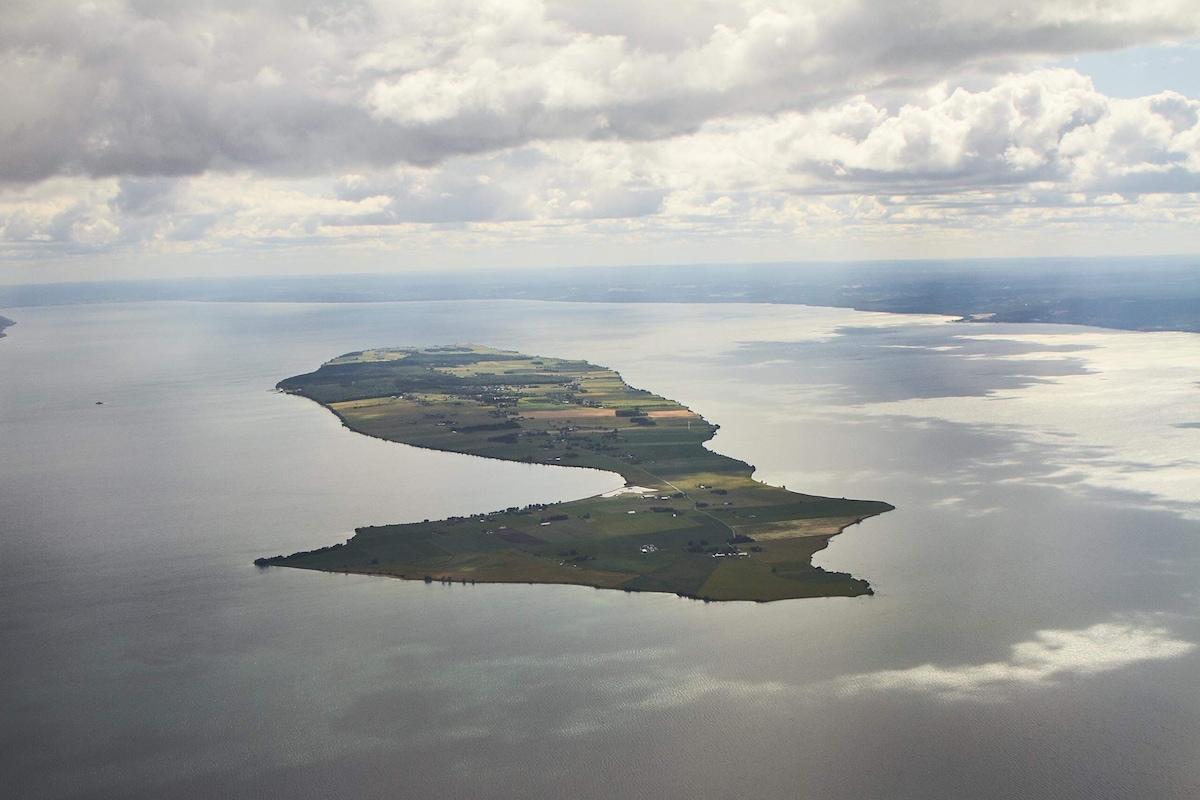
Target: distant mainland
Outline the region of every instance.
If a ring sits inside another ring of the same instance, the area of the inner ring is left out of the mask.
[[[257,565],[391,576],[428,582],[575,584],[630,591],[667,592],[702,600],[769,600],[873,594],[867,581],[812,566],[811,557],[846,527],[894,508],[885,502],[805,495],[754,481],[752,465],[705,449],[718,427],[679,403],[628,385],[617,372],[582,361],[535,356],[471,345],[380,349],[344,354],[311,373],[280,381],[279,390],[309,398],[332,410],[352,431],[429,449],[528,463],[594,468],[619,473],[627,483],[622,489],[576,501],[501,509],[441,520],[359,528],[348,542],[305,552],[257,559]]]
[[[488,267],[471,270],[401,272],[390,274],[294,276],[256,276],[0,286],[0,309],[72,303],[183,300],[221,302],[377,302],[437,300],[531,300],[616,303],[763,303],[837,307],[902,314],[936,314],[976,323],[1048,323],[1085,325],[1128,330],[1200,332],[1200,258],[1194,256],[1072,259],[1061,258],[748,264],[654,265],[573,269]]]

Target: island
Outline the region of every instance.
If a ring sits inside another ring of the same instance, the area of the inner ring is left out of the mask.
[[[0,316],[0,338],[3,338],[6,334],[4,333],[4,329],[11,326],[15,325],[15,322],[5,317]]]
[[[667,592],[695,599],[756,601],[874,594],[867,581],[811,565],[812,556],[847,527],[894,508],[885,502],[805,495],[753,480],[754,466],[704,448],[719,428],[680,403],[628,385],[616,371],[582,361],[536,356],[472,345],[374,349],[342,355],[313,372],[280,381],[277,390],[311,399],[330,409],[354,432],[419,447],[524,463],[600,469],[621,474],[625,487],[577,501],[506,508],[439,520],[359,528],[347,542],[304,552],[257,559],[255,565],[391,576],[424,582],[570,584],[629,591]]]

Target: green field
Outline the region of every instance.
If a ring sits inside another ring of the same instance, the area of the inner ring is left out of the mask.
[[[425,581],[556,583],[671,593],[710,600],[768,600],[871,594],[867,581],[811,566],[811,557],[845,527],[893,508],[888,503],[804,495],[753,481],[752,466],[703,448],[717,428],[679,403],[627,385],[617,372],[585,362],[534,356],[468,345],[370,350],[340,356],[314,372],[280,381],[279,390],[307,397],[331,409],[352,431],[426,448],[521,462],[595,468],[619,473],[626,481],[625,491],[571,502],[506,509],[435,521],[360,528],[349,542],[293,555],[257,559],[256,565],[384,575]]]

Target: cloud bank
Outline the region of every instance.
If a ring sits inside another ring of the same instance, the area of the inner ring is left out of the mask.
[[[847,226],[891,231],[1089,223],[1193,225],[1200,180],[1200,100],[1169,92],[1130,100],[1105,97],[1085,75],[1036,65],[1065,55],[1195,38],[1200,30],[1200,7],[1186,0],[959,3],[924,1],[583,3],[528,0],[433,2],[165,2],[98,0],[91,2],[11,2],[0,8],[0,235],[10,254],[57,248],[92,249],[151,245],[167,251],[303,241],[403,241],[453,227],[459,240],[588,236],[668,237],[818,235]]]

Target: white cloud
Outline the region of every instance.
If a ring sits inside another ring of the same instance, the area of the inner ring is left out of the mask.
[[[283,2],[255,3],[52,2],[8,2],[0,12],[0,96],[7,115],[0,127],[0,178],[27,182],[67,172],[100,175],[196,174],[209,170],[254,168],[292,174],[368,165],[435,162],[457,154],[484,152],[546,139],[611,137],[637,139],[677,136],[729,115],[774,113],[834,105],[857,93],[900,86],[922,87],[948,75],[986,73],[1050,54],[1112,48],[1197,33],[1200,11],[1189,1],[1097,5],[1079,2],[963,4],[928,0],[839,2],[681,4],[658,7],[659,27],[686,16],[688,36],[653,36],[645,14],[624,25],[609,12],[532,0],[460,0],[454,3],[349,1],[330,7]]]
[[[1096,93],[1087,79],[1069,70],[1046,70],[1006,77],[991,89],[975,92],[937,88],[893,111],[860,97],[823,110],[736,118],[706,124],[697,132],[655,141],[565,139],[540,141],[491,153],[451,158],[433,167],[401,166],[324,178],[265,177],[255,172],[209,172],[193,177],[58,178],[0,193],[0,239],[12,242],[54,241],[101,245],[117,242],[219,238],[232,243],[271,239],[375,237],[421,225],[565,224],[584,228],[601,219],[629,219],[639,226],[666,225],[682,235],[724,232],[757,235],[811,233],[851,227],[883,233],[937,227],[1008,230],[1068,224],[1191,224],[1198,221],[1194,194],[1200,190],[1200,102],[1171,93],[1132,100],[1115,100]],[[64,213],[107,220],[103,227],[64,225]]]
[[[708,240],[851,240],[971,232],[1008,238],[1011,231],[1107,229],[1113,239],[1136,229],[1141,240],[1195,229],[1200,181],[1200,101],[1169,92],[1137,99],[1109,99],[1073,70],[1027,70],[1049,56],[1196,36],[1200,10],[1194,3],[1001,2],[983,5],[916,0],[769,2],[611,3],[463,0],[451,2],[349,0],[336,4],[105,1],[87,3],[15,2],[0,9],[0,237],[9,255],[35,247],[236,247],[272,241],[373,241],[385,248],[418,235],[452,246],[486,239],[603,238],[619,234],[630,246]]]

